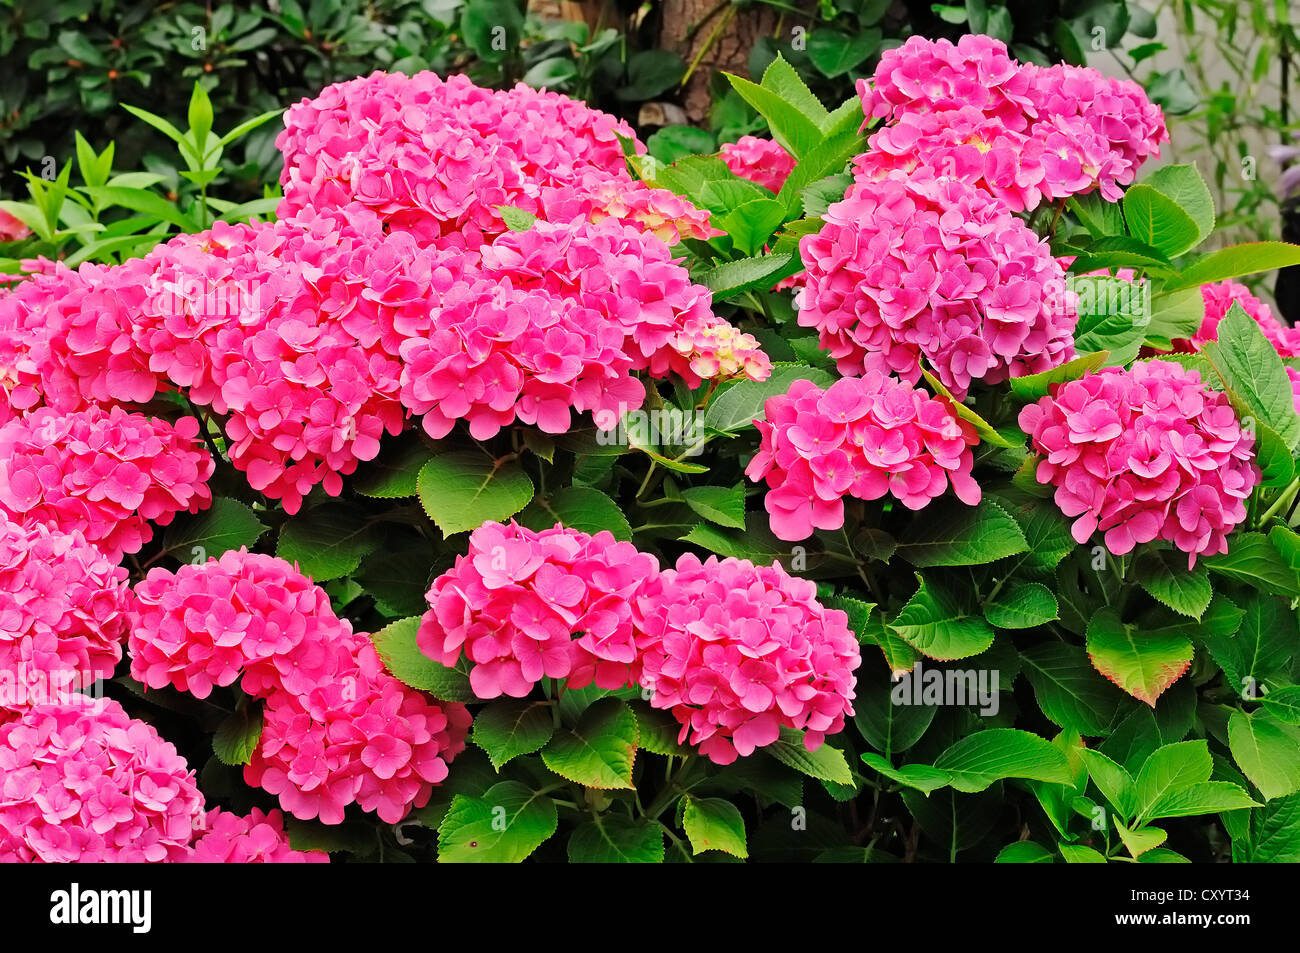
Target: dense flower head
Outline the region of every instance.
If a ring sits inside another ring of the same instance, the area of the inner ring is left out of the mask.
[[[986,191],[1012,211],[1031,210],[1038,205],[1047,189],[1042,144],[1025,133],[1015,132],[971,105],[958,108],[933,111],[904,112],[895,123],[882,127],[868,139],[868,151],[854,158],[853,171],[856,179],[879,179],[897,168],[909,173],[920,166],[959,179]]]
[[[710,557],[704,562],[689,552],[661,574],[661,588],[638,597],[643,630],[641,685],[651,692],[650,705],[670,711],[682,726],[679,740],[699,746],[700,754],[725,765],[777,740],[781,727],[804,730],[805,746],[814,751],[826,736],[842,730],[845,717],[853,714],[854,672],[860,662],[859,646],[842,611],[827,609],[817,601],[815,582],[790,576],[778,563],[764,568],[744,559]]]
[[[702,379],[726,379],[741,376],[757,381],[764,381],[771,375],[772,363],[754,336],[740,331],[722,319],[694,319],[681,331],[673,335],[670,344],[678,354],[688,360],[691,372]]]
[[[95,406],[65,415],[45,407],[0,427],[0,511],[21,524],[43,523],[66,532],[78,531],[115,561],[124,553],[135,553],[153,536],[150,522],[166,526],[179,511],[198,512],[212,502],[207,484],[215,463],[198,437],[199,423],[192,417],[182,417],[173,425],[160,419],[129,413],[119,407],[108,410]]]
[[[627,124],[558,93],[538,91],[521,84],[507,91],[477,88],[464,75],[442,79],[429,71],[412,75],[378,73],[334,85],[290,108],[277,144],[284,155],[282,218],[307,208],[326,209],[358,203],[376,211],[392,229],[410,232],[423,244],[473,249],[506,231],[501,205],[552,218],[557,203],[571,214],[575,192],[588,201],[579,214],[614,215],[676,237],[675,219],[688,232],[706,228],[707,215],[669,193],[637,184],[626,171],[620,136],[636,141]]]
[[[841,373],[852,376],[870,368],[891,371],[911,382],[919,380],[923,357],[957,398],[962,400],[975,379],[991,383],[1048,370],[1073,357],[1072,331],[1077,319],[1064,289],[1064,272],[1046,244],[998,201],[968,183],[920,169],[910,174],[894,170],[878,180],[863,179],[851,186],[843,201],[831,205],[821,232],[801,238],[800,250],[809,278],[799,295],[799,324],[819,329],[821,346],[837,360]]]
[[[766,480],[769,488],[765,501],[773,532],[782,540],[802,540],[812,535],[814,528],[834,530],[844,525],[844,497],[872,500],[891,494],[910,509],[918,509],[945,492],[950,484],[958,497],[973,506],[982,495],[971,475],[973,460],[971,447],[978,442],[973,426],[956,415],[948,403],[878,371],[870,371],[860,378],[842,378],[824,390],[805,380],[795,381],[787,393],[767,399],[764,420],[754,421],[761,435],[760,449],[745,470],[751,480]]]
[[[1031,64],[1020,68],[1029,76],[1035,110],[1040,120],[1029,131],[1042,145],[1050,197],[1059,198],[1087,191],[1097,185],[1108,202],[1119,200],[1123,186],[1134,182],[1138,168],[1148,159],[1159,156],[1161,143],[1170,140],[1161,109],[1150,101],[1145,91],[1134,80],[1106,77],[1095,69],[1064,64],[1041,68]]]
[[[329,855],[322,851],[299,851],[292,848],[284,828],[283,817],[277,809],[265,813],[255,807],[246,817],[214,808],[205,813],[203,830],[196,838],[184,861],[191,863],[329,863]]]
[[[1024,132],[1034,117],[1035,96],[1030,75],[1008,55],[1005,44],[988,36],[973,34],[963,36],[956,44],[946,39],[932,41],[917,34],[897,48],[883,52],[872,80],[858,79],[857,88],[867,118],[891,120],[908,111],[931,111],[971,107],[1014,132]]]
[[[733,175],[764,187],[775,194],[779,192],[796,164],[795,160],[777,141],[746,135],[734,142],[722,144],[719,155]]]
[[[35,705],[0,725],[0,862],[154,862],[183,860],[203,804],[193,774],[172,744],[163,740],[151,725],[129,718],[118,703],[110,699]]]
[[[240,550],[174,572],[155,568],[137,588],[138,607],[128,644],[134,676],[151,688],[169,684],[205,698],[213,686],[239,683],[245,693],[265,701],[261,741],[245,769],[245,780],[279,797],[281,805],[296,817],[340,824],[346,806],[353,802],[394,824],[412,807],[426,804],[434,784],[446,778],[448,761],[463,748],[470,718],[462,705],[434,703],[387,674],[370,639],[333,614],[328,595],[284,560]]]
[[[1265,336],[1283,358],[1300,357],[1300,329],[1283,324],[1273,314],[1269,306],[1250,292],[1244,285],[1231,281],[1201,286],[1201,292],[1205,307],[1205,316],[1200,328],[1190,343],[1190,350],[1199,350],[1204,343],[1217,340],[1219,324],[1229,311],[1234,303],[1240,305],[1247,315],[1257,323]]]
[[[541,531],[489,522],[471,533],[467,555],[458,558],[453,568],[436,579],[426,597],[431,609],[423,616],[416,641],[424,655],[451,667],[463,656],[475,664],[470,671],[470,685],[479,698],[525,697],[542,678],[565,678],[574,689],[593,683],[608,690],[634,683],[640,671],[632,596],[657,578],[658,560],[604,531],[592,535],[559,526]]]
[[[870,175],[919,163],[982,185],[1015,211],[1034,208],[1042,198],[1058,199],[1099,188],[1107,200],[1116,201],[1147,159],[1159,155],[1159,145],[1170,138],[1161,111],[1134,81],[1109,78],[1092,68],[1063,65],[1048,67],[1018,63],[1009,57],[1003,44],[988,37],[967,35],[955,45],[945,39],[934,41],[914,36],[899,48],[883,53],[872,81],[861,79],[857,85],[867,119],[886,119],[886,126],[871,138],[872,153],[859,159],[861,173]]]
[[[1037,481],[1055,486],[1054,500],[1066,516],[1074,518],[1073,537],[1081,544],[1099,530],[1111,554],[1126,555],[1135,545],[1162,538],[1188,554],[1192,565],[1198,555],[1227,552],[1227,534],[1246,518],[1245,501],[1260,479],[1249,432],[1242,429],[1225,395],[1205,387],[1199,374],[1168,360],[1135,363],[1131,369],[1107,368],[1055,387],[1052,394],[1021,410],[1019,421],[1041,458],[1037,468]]]
[[[64,693],[87,687],[97,679],[110,677],[122,655],[121,644],[126,638],[132,604],[126,569],[118,566],[76,531],[68,533],[39,524],[24,527],[0,517],[0,710],[12,710],[39,701],[56,702]]]

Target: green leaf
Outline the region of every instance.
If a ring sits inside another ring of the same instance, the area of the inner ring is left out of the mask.
[[[229,550],[245,547],[252,548],[268,528],[246,504],[228,498],[216,497],[208,509],[190,517],[177,520],[167,527],[163,537],[163,548],[184,561],[204,562],[208,559],[217,557]]]
[[[1089,664],[1083,651],[1076,646],[1051,642],[1033,647],[1022,654],[1026,676],[1033,688],[1039,706],[1048,719],[1065,729],[1073,730],[1084,736],[1099,736],[1108,733],[1115,719],[1124,696]]]
[[[1117,819],[1113,819],[1113,825],[1121,841],[1132,857],[1138,858],[1147,852],[1159,847],[1167,838],[1168,832],[1162,829],[1153,827],[1140,827],[1132,829],[1127,827]]]
[[[475,451],[457,451],[436,456],[423,465],[418,476],[418,495],[425,510],[445,536],[477,528],[485,522],[505,520],[517,513],[533,498],[534,488],[531,480],[517,461],[501,462]]]
[[[482,796],[455,795],[438,829],[438,862],[519,863],[555,833],[558,823],[555,803],[548,797],[533,791],[517,781],[504,781],[490,787]]]
[[[999,628],[1012,629],[1031,628],[1059,618],[1059,606],[1053,592],[1041,583],[1031,582],[1011,584],[983,607],[986,621]]]
[[[665,853],[663,828],[656,822],[647,818],[635,819],[605,812],[575,829],[570,838],[567,849],[570,863],[662,863]]]
[[[1060,844],[1058,847],[1061,854],[1067,863],[1107,863],[1105,856],[1094,849],[1083,845]]]
[[[1213,598],[1213,591],[1207,571],[1203,565],[1193,570],[1186,570],[1186,562],[1181,553],[1164,550],[1147,553],[1140,557],[1134,567],[1136,577],[1144,589],[1154,598],[1176,612],[1199,620]]]
[[[1255,815],[1253,823],[1254,833],[1243,859],[1255,863],[1300,863],[1300,795],[1293,795],[1285,798],[1276,799],[1263,806]]]
[[[638,747],[655,754],[676,757],[681,757],[693,754],[692,749],[677,742],[681,726],[669,711],[653,708],[644,700],[639,698],[632,700],[629,704],[636,717],[639,731]]]
[[[766,289],[803,269],[802,261],[793,253],[774,253],[758,257],[744,258],[724,262],[703,273],[694,276],[694,280],[710,290],[717,301],[729,300],[746,291],[756,288]]]
[[[1017,521],[1001,506],[987,498],[974,507],[946,497],[934,504],[926,519],[914,520],[899,540],[897,554],[917,567],[978,565],[1027,551],[1029,545]]]
[[[1213,283],[1257,273],[1294,266],[1300,264],[1300,246],[1282,242],[1267,241],[1247,243],[1228,247],[1205,255],[1184,268],[1179,275],[1165,284],[1164,290],[1168,292]]]
[[[575,729],[558,732],[542,750],[542,759],[548,768],[565,778],[587,787],[601,789],[633,789],[632,775],[639,735],[637,719],[624,702],[617,697],[606,697],[596,701],[584,711]]]
[[[1198,242],[1200,231],[1196,221],[1174,201],[1148,184],[1140,184],[1130,187],[1123,197],[1122,205],[1130,233],[1139,240],[1154,247],[1171,258],[1183,254]]]
[[[724,432],[731,432],[751,426],[755,419],[765,419],[765,402],[772,397],[786,394],[795,380],[808,380],[820,387],[829,387],[836,379],[825,371],[805,365],[775,366],[767,382],[742,380],[716,395],[710,403],[705,415],[705,427]]]
[[[513,206],[500,205],[495,207],[507,228],[513,232],[524,232],[529,230],[537,220],[536,216],[531,213]]]
[[[962,595],[940,582],[917,575],[921,586],[888,627],[919,651],[932,659],[953,660],[976,655],[988,649],[993,644],[994,632],[983,619],[961,606]]]
[[[262,709],[260,704],[254,704],[246,708],[241,712],[235,712],[227,716],[216,729],[212,739],[213,751],[219,761],[229,766],[239,766],[247,764],[259,745],[263,729]]]
[[[412,441],[391,452],[386,448],[378,458],[360,467],[353,479],[353,489],[364,496],[380,499],[397,499],[415,497],[418,492],[417,484],[419,471],[431,457],[429,449],[419,441]]]
[[[1198,288],[1169,292],[1167,289],[1154,296],[1151,303],[1150,320],[1146,328],[1145,342],[1151,346],[1167,350],[1171,348],[1174,339],[1189,339],[1195,335],[1204,319],[1204,300]],[[1200,355],[1174,355],[1178,358],[1194,357],[1197,361],[1208,365]]]
[[[1208,187],[1195,165],[1191,164],[1165,165],[1148,177],[1145,183],[1173,201],[1191,218],[1197,227],[1198,233],[1196,244],[1208,237],[1215,227],[1215,215],[1214,202]]]
[[[852,35],[828,28],[818,28],[807,36],[807,53],[814,66],[826,77],[834,78],[850,71],[878,50],[881,44],[882,32],[878,29],[860,30]]]
[[[1251,429],[1248,418],[1256,417],[1271,429],[1294,451],[1300,443],[1300,419],[1295,410],[1293,393],[1281,359],[1256,322],[1248,316],[1238,303],[1234,303],[1218,327],[1218,340],[1204,343],[1202,352],[1221,379],[1246,429]]]
[[[1152,820],[1167,818],[1212,814],[1259,806],[1244,789],[1233,783],[1221,781],[1203,781],[1167,792],[1147,812]]]
[[[1237,533],[1230,539],[1228,553],[1204,557],[1204,563],[1211,572],[1245,583],[1263,592],[1290,597],[1300,596],[1300,577],[1295,569],[1288,565],[1268,537],[1258,533]]]
[[[819,99],[813,94],[797,71],[779,52],[764,71],[760,81],[763,88],[771,90],[821,128],[829,120],[829,114]]]
[[[714,220],[712,224],[729,235],[735,248],[744,255],[756,255],[767,245],[773,233],[785,220],[786,210],[783,204],[773,198],[757,198],[740,204]]]
[[[517,53],[524,22],[521,6],[513,0],[476,0],[463,6],[460,22],[460,34],[466,44],[480,59],[490,63],[498,63]]]
[[[1054,863],[1054,855],[1046,849],[1033,841],[1018,841],[1003,848],[994,859],[994,863]]]
[[[683,827],[696,855],[709,850],[719,850],[742,859],[748,858],[744,820],[739,811],[731,802],[720,798],[698,798],[686,796],[683,815]]]
[[[430,571],[435,559],[435,549],[431,543],[418,536],[404,534],[365,558],[351,577],[376,602],[376,610],[386,617],[396,619],[419,615],[428,609],[425,597],[430,581]]]
[[[363,558],[379,548],[381,540],[375,526],[364,511],[352,505],[340,502],[323,504],[306,511],[284,524],[277,542],[276,555],[284,560],[297,563],[300,570],[318,583],[346,576],[356,570]]]
[[[1087,626],[1087,650],[1094,667],[1124,691],[1153,707],[1157,698],[1191,666],[1193,647],[1187,636],[1172,632],[1144,632],[1139,625],[1123,623],[1115,610],[1107,605],[1094,613]]]
[[[538,751],[550,740],[554,732],[554,722],[550,706],[540,701],[514,700],[500,700],[487,705],[476,714],[473,722],[472,741],[486,752],[494,768],[498,771],[513,758]]]
[[[628,84],[615,90],[616,99],[628,102],[638,102],[652,99],[677,85],[681,80],[686,70],[686,65],[678,54],[669,50],[659,49],[646,49],[633,54],[627,62]]]
[[[691,487],[682,491],[682,497],[689,507],[701,516],[722,526],[739,529],[745,529],[745,493],[744,484],[738,484],[733,487],[707,486]]]
[[[713,135],[706,131],[689,125],[670,125],[662,128],[646,140],[648,153],[663,162],[670,163],[689,155],[702,155],[714,152],[717,148],[717,143]]]
[[[962,792],[971,793],[982,791],[998,780],[1013,777],[1065,784],[1070,782],[1069,766],[1063,753],[1048,741],[1027,731],[1007,728],[993,728],[976,732],[959,740],[938,756],[933,767],[950,775],[952,788]]]
[[[1132,818],[1139,810],[1136,784],[1133,778],[1125,768],[1100,752],[1083,747],[1079,752],[1088,771],[1089,777],[1113,808],[1125,819]]]
[[[1141,818],[1150,819],[1153,815],[1149,812],[1159,801],[1172,791],[1210,780],[1213,770],[1213,762],[1204,739],[1176,743],[1163,746],[1147,757],[1140,770],[1136,782],[1136,794]]]
[[[1079,357],[1050,370],[1032,375],[1011,378],[1008,383],[1014,396],[1025,402],[1033,402],[1049,394],[1050,385],[1077,379],[1105,364],[1108,356],[1104,351]]]
[[[1260,700],[1265,710],[1278,721],[1290,725],[1300,725],[1300,686],[1291,686],[1286,688],[1280,689],[1263,696]]]
[[[803,733],[789,728],[781,727],[779,739],[761,750],[801,773],[820,780],[847,785],[852,784],[853,778],[843,754],[840,750],[824,743],[814,751],[808,751],[805,745]]]
[[[1229,747],[1236,764],[1267,800],[1288,796],[1300,789],[1300,728],[1277,721],[1266,712],[1248,713],[1238,709],[1231,715],[1228,725]]]
[[[193,141],[202,159],[208,147],[207,141],[212,129],[213,117],[213,107],[207,92],[200,83],[196,80],[188,107],[188,120]]]
[[[866,742],[889,758],[912,747],[918,743],[935,718],[939,708],[932,705],[900,705],[893,702],[891,690],[886,686],[866,685],[860,678],[855,706],[854,723]]]
[[[909,764],[895,768],[886,757],[871,752],[861,754],[861,760],[882,775],[907,787],[920,791],[927,796],[935,790],[949,785],[952,779],[949,774],[932,766],[923,764]]]
[[[559,490],[545,497],[537,497],[518,519],[522,524],[534,530],[550,529],[558,522],[569,528],[593,535],[608,530],[616,539],[627,541],[632,539],[631,527],[621,509],[609,496],[591,487],[571,486]]]
[[[468,673],[461,667],[467,664],[463,661],[455,668],[449,668],[431,659],[419,650],[416,639],[421,617],[411,617],[394,622],[370,636],[380,658],[388,672],[408,686],[427,692],[444,701],[457,702],[473,702],[479,700],[470,687]]]
[[[741,96],[767,121],[775,139],[796,159],[800,159],[811,151],[822,140],[823,135],[817,123],[777,93],[730,73],[725,73],[726,78]]]

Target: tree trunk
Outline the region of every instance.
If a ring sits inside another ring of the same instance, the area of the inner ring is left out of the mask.
[[[678,52],[690,67],[699,58],[682,91],[682,103],[691,122],[701,123],[708,117],[711,104],[711,82],[714,71],[722,70],[748,77],[748,58],[757,40],[764,35],[772,35],[777,23],[777,12],[769,7],[754,6],[744,11],[724,0],[661,0],[661,20],[659,46]]]

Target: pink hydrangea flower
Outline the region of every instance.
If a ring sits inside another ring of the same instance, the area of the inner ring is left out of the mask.
[[[179,511],[197,512],[210,504],[212,496],[206,484],[214,469],[213,460],[198,438],[199,424],[193,417],[183,417],[174,424],[113,408],[93,407],[66,415],[44,407],[0,427],[0,511],[25,526],[40,522],[67,532],[78,531],[115,561],[124,553],[137,553],[153,533],[150,522],[166,526]]]
[[[883,127],[868,139],[869,150],[854,159],[853,170],[857,179],[879,179],[896,169],[909,173],[920,167],[967,182],[989,193],[1012,211],[1032,210],[1038,205],[1047,189],[1042,143],[1028,134],[1016,132],[971,105],[954,109],[904,112],[895,123]]]
[[[782,540],[801,540],[811,536],[815,528],[833,530],[844,526],[844,497],[875,500],[889,493],[910,509],[919,509],[946,491],[950,483],[959,500],[974,505],[982,495],[971,475],[973,459],[971,447],[978,442],[973,426],[955,415],[947,402],[929,396],[906,383],[874,371],[859,378],[842,378],[825,391],[808,381],[794,381],[787,394],[767,399],[764,420],[754,421],[761,435],[760,450],[745,469],[749,479],[768,482],[765,504],[774,534]]]
[[[993,197],[967,183],[919,169],[910,175],[896,170],[877,180],[862,180],[851,187],[844,200],[830,206],[821,232],[801,238],[800,251],[808,273],[807,285],[799,294],[799,324],[818,329],[822,348],[836,358],[841,374],[856,375],[869,368],[892,371],[912,383],[919,379],[923,357],[958,399],[964,398],[974,380],[995,383],[1057,367],[1073,356],[1072,333],[1077,317],[1064,290],[1064,272],[1043,241]]]
[[[643,631],[641,685],[651,692],[650,705],[670,711],[682,726],[679,742],[690,742],[715,763],[727,764],[777,740],[781,727],[803,730],[806,748],[816,750],[827,735],[841,731],[845,717],[853,714],[854,672],[860,663],[859,647],[843,611],[826,609],[817,600],[814,582],[789,576],[777,562],[766,568],[742,559],[710,557],[703,562],[689,552],[679,557],[675,568],[663,570],[660,588],[645,592],[637,599]]]
[[[772,140],[745,135],[735,142],[722,144],[719,155],[731,172],[738,177],[755,183],[777,194],[796,165],[795,159],[779,144]]]
[[[1227,535],[1246,518],[1245,501],[1262,476],[1254,462],[1253,436],[1241,428],[1225,395],[1206,388],[1198,374],[1169,361],[1136,362],[1131,369],[1109,368],[1054,387],[1052,394],[1021,410],[1019,421],[1041,458],[1037,468],[1037,481],[1056,487],[1054,497],[1063,514],[1074,519],[1073,536],[1081,544],[1099,530],[1109,551],[1119,556],[1131,552],[1136,545],[1162,538],[1189,555],[1189,567],[1199,555],[1227,552]]]
[[[525,697],[542,678],[565,678],[574,689],[593,683],[608,690],[634,683],[640,670],[632,601],[633,593],[657,577],[658,560],[603,531],[593,536],[560,526],[538,532],[517,525],[488,522],[471,534],[468,553],[435,580],[426,597],[431,608],[422,619],[416,640],[421,652],[449,667],[464,657],[473,662],[469,684],[479,698]]]
[[[285,832],[281,813],[276,809],[266,813],[255,808],[245,817],[214,808],[206,813],[203,833],[197,837],[184,861],[190,863],[329,863],[329,855],[322,851],[298,851],[293,849]]]
[[[129,718],[117,701],[85,698],[80,701],[38,705],[21,711],[16,718],[0,724],[0,862],[140,862],[181,861],[186,855],[203,802],[192,773],[173,745],[163,740],[152,726]]]
[[[1284,369],[1288,377],[1293,393],[1293,398],[1295,407],[1298,414],[1300,414],[1300,371],[1289,365],[1285,365]]]
[[[893,119],[908,111],[934,111],[971,107],[1013,132],[1024,132],[1035,117],[1036,97],[1030,75],[1008,55],[1005,43],[984,35],[965,35],[955,45],[946,39],[932,41],[918,35],[910,38],[901,46],[883,53],[872,80],[858,79],[857,88],[867,118]]]
[[[434,703],[386,673],[371,641],[333,613],[327,594],[282,559],[232,550],[202,565],[181,567],[175,573],[155,568],[137,588],[138,607],[128,644],[134,676],[153,688],[169,684],[205,698],[213,686],[239,683],[245,693],[264,700],[262,737],[245,770],[245,781],[279,797],[282,806],[296,817],[341,824],[346,807],[354,802],[391,824],[428,801],[433,785],[447,777],[447,763],[463,748],[471,717],[462,705]]]
[[[689,361],[690,372],[705,380],[726,379],[742,376],[755,381],[765,381],[770,375],[772,366],[770,360],[753,336],[740,331],[721,319],[695,319],[671,339],[671,345],[676,352]]]
[[[89,687],[97,679],[110,677],[122,656],[121,644],[126,637],[132,604],[126,569],[118,566],[76,531],[67,534],[39,523],[25,528],[0,517],[0,709],[15,710],[35,703],[57,701],[66,693]]]

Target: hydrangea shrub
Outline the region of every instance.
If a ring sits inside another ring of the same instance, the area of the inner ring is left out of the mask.
[[[731,79],[770,131],[668,164],[650,156],[626,124],[556,92],[481,89],[465,78],[377,73],[329,87],[285,113],[283,194],[273,220],[211,226],[110,265],[34,262],[0,300],[0,858],[13,861],[290,862],[369,860],[648,862],[732,859],[1094,861],[1277,860],[1299,796],[1300,558],[1300,372],[1296,334],[1235,279],[1300,261],[1300,248],[1269,242],[1203,253],[1215,213],[1194,167],[1142,168],[1169,139],[1163,115],[1139,87],[1080,67],[1018,63],[998,40],[972,35],[955,44],[916,37],[886,52],[850,102],[829,110],[779,57],[757,82]]]

